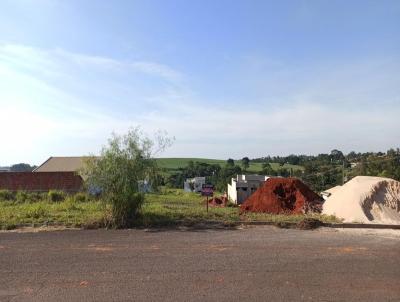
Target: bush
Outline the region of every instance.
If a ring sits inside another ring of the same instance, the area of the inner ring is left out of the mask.
[[[144,195],[139,192],[139,184],[144,180],[149,181],[152,185],[153,189],[157,189],[157,180],[159,180],[159,171],[154,156],[155,149],[160,150],[164,149],[170,142],[169,138],[162,137],[158,137],[158,143],[156,147],[153,141],[146,137],[145,138],[137,128],[130,131],[125,136],[118,136],[114,135],[109,141],[108,146],[104,147],[99,158],[90,158],[85,162],[85,166],[81,174],[85,177],[88,188],[101,188],[102,200],[111,205],[111,218],[109,220],[113,227],[121,228],[130,226],[134,221],[136,215],[139,211],[144,201]]]
[[[7,190],[0,190],[0,201],[10,201],[14,200],[14,195],[11,191]]]
[[[65,198],[65,193],[61,191],[51,190],[50,190],[47,195],[49,201],[54,202],[59,202],[64,200]]]
[[[89,201],[89,199],[88,195],[82,192],[78,193],[74,195],[74,200],[77,202],[85,202]]]
[[[26,197],[27,197],[26,202],[32,202],[30,203],[39,202],[45,200],[46,200],[46,195],[45,193],[33,192],[32,193],[28,193]]]
[[[112,215],[111,222],[110,220],[111,225],[118,228],[129,227],[133,224],[134,220],[138,213],[144,201],[144,194],[140,193],[134,193],[124,198],[120,198],[113,201],[111,211]]]

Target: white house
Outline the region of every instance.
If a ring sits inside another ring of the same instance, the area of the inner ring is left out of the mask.
[[[202,188],[202,185],[206,183],[205,177],[193,177],[195,178],[187,179],[184,183],[184,191],[189,192],[201,192]]]
[[[262,175],[237,175],[237,177],[232,179],[232,183],[228,185],[228,199],[232,202],[236,204],[241,204],[253,193],[270,177]]]

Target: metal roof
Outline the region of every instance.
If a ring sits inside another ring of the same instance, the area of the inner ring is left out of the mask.
[[[82,156],[84,157],[51,157],[38,167],[37,168],[32,171],[34,172],[75,172],[79,170],[83,167],[84,163],[84,159],[89,157]]]

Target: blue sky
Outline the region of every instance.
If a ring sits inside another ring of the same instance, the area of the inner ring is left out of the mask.
[[[182,157],[238,158],[297,153],[316,154],[338,148],[344,151],[376,151],[400,146],[400,1],[108,1],[2,0],[0,6],[0,166],[24,161],[37,165],[50,156],[81,155],[98,152],[112,132],[124,133],[130,126],[139,126],[150,135],[160,129],[176,137],[175,143],[161,156]]]

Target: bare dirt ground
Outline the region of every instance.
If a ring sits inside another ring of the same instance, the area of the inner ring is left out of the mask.
[[[60,230],[41,232],[0,232],[0,301],[400,301],[400,230],[361,230],[353,229],[339,230],[324,228],[312,231],[304,231],[289,229],[280,229],[270,226],[258,226],[232,230],[220,229],[106,230]]]

